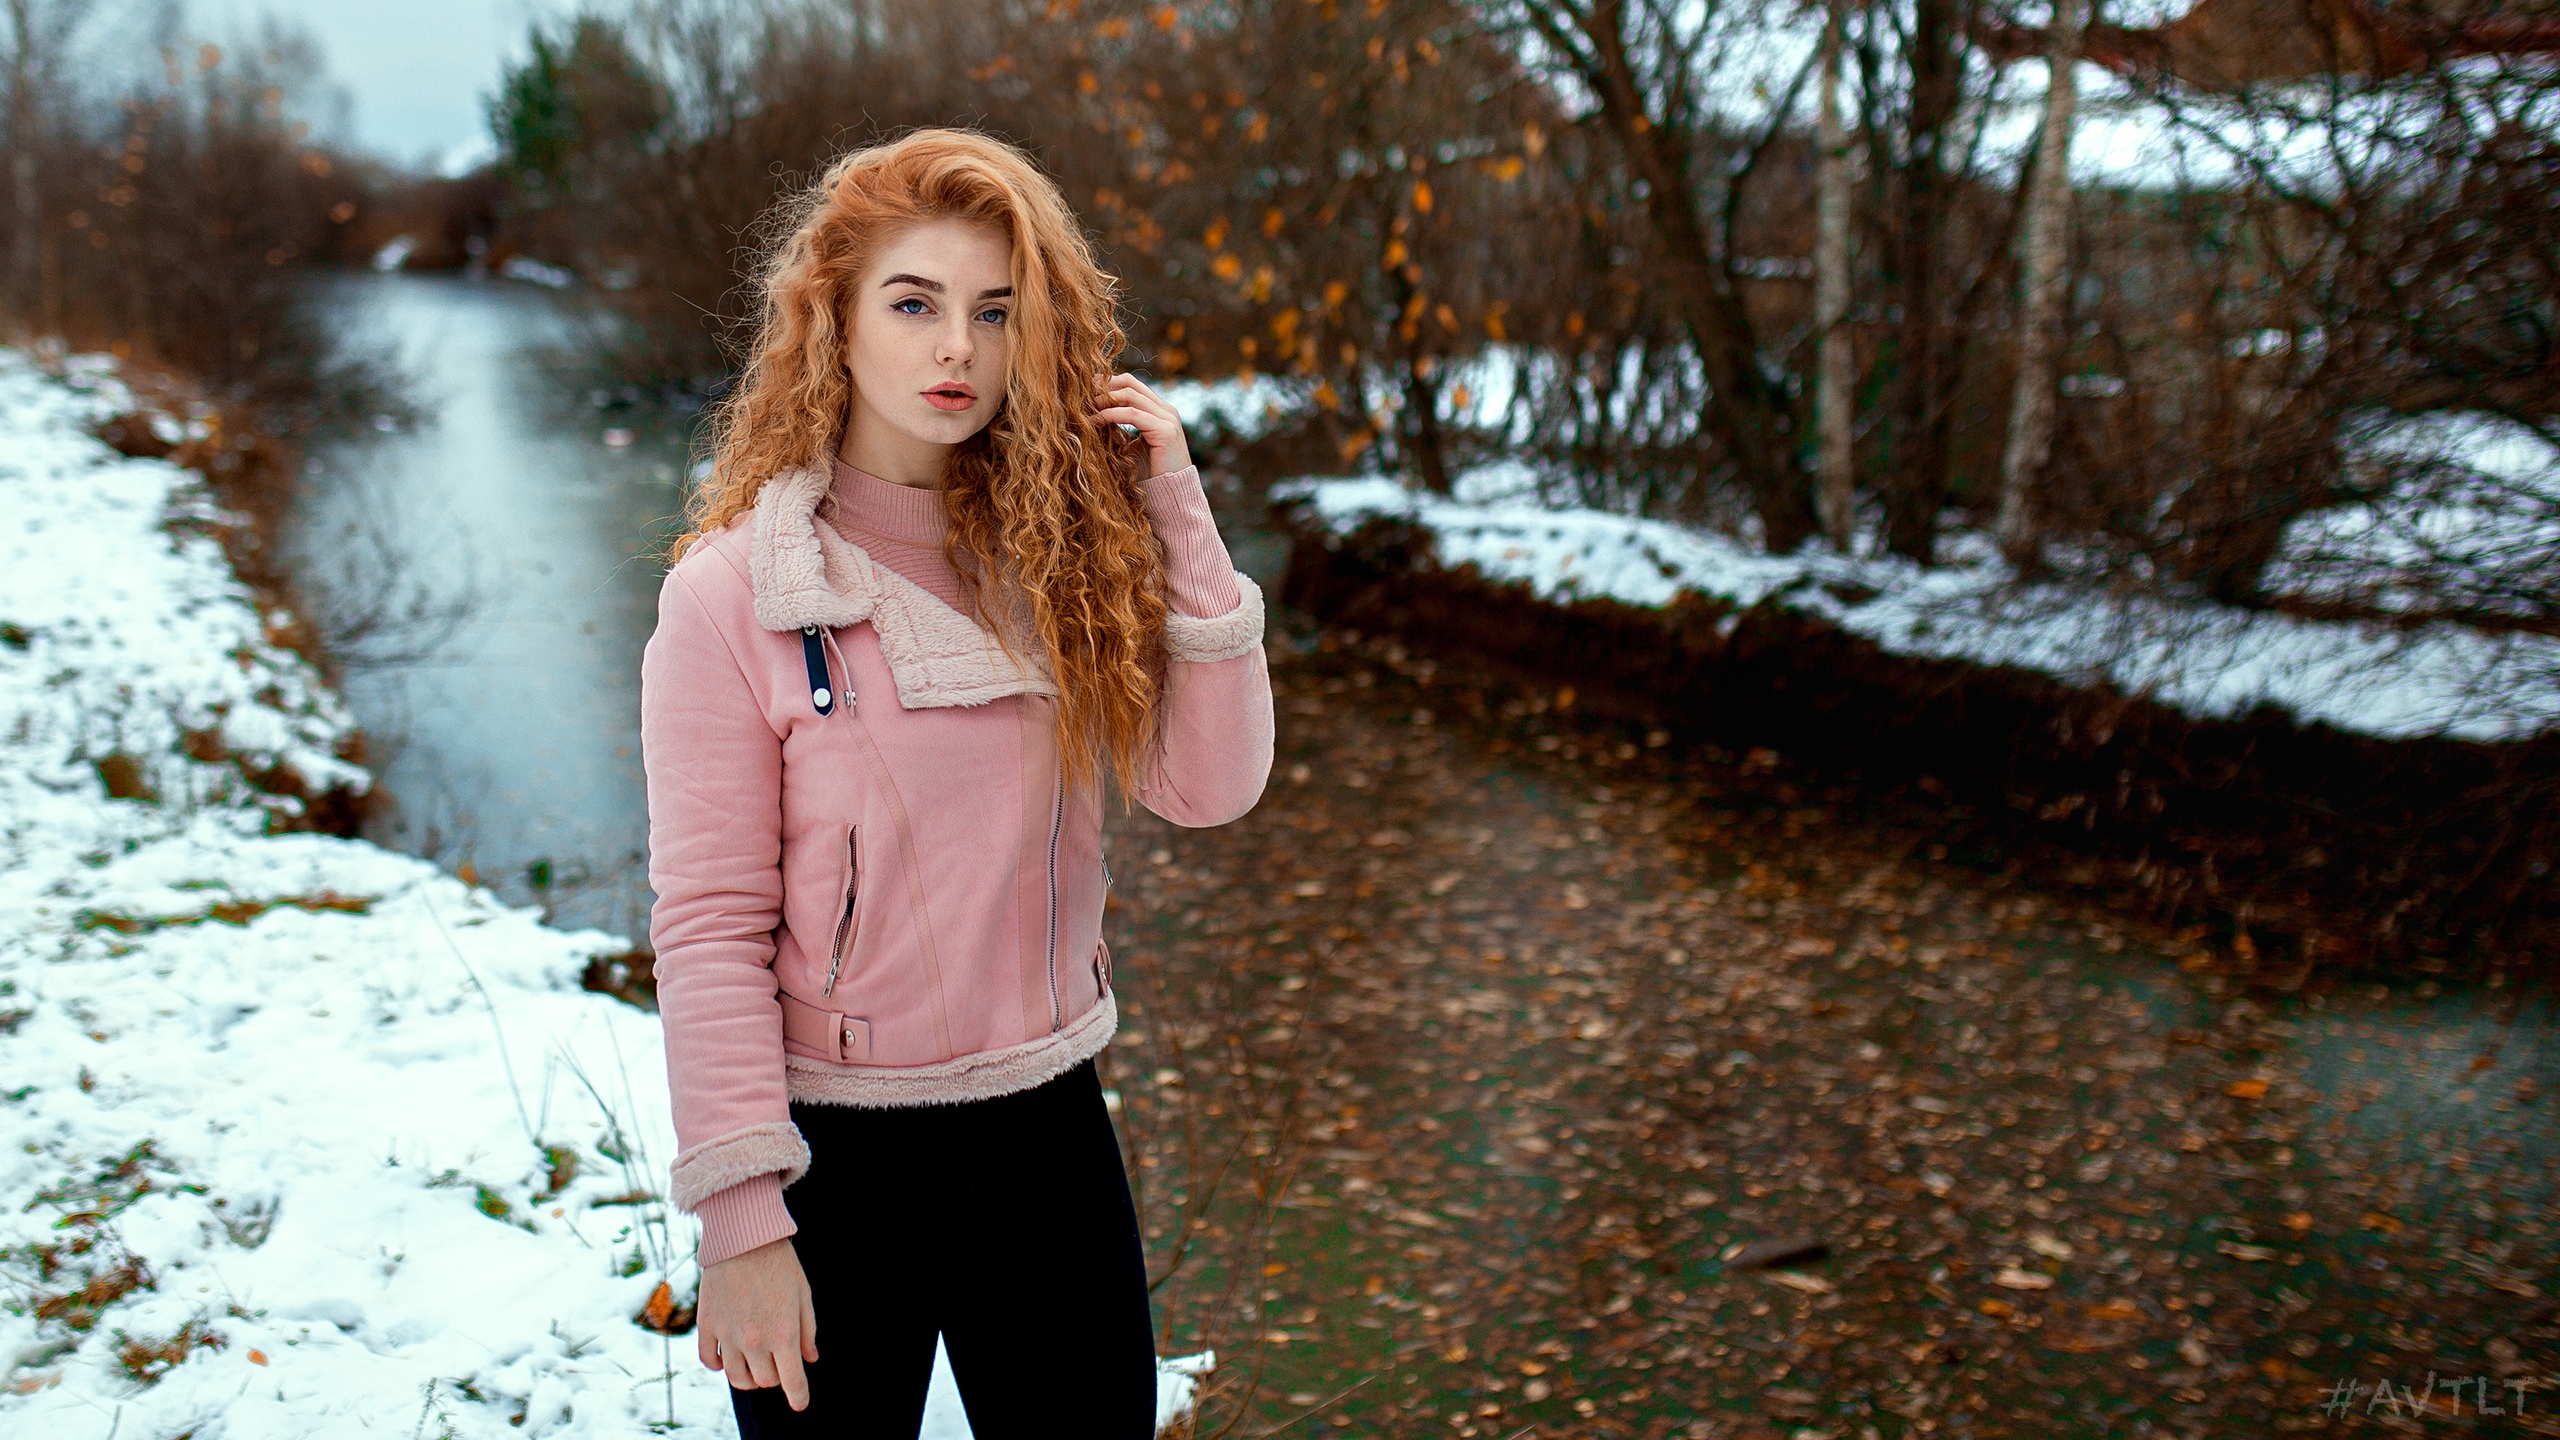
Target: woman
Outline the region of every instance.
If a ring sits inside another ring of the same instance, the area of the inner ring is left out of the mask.
[[[643,663],[642,733],[651,827],[652,937],[677,1140],[671,1199],[702,1222],[698,1353],[727,1376],[742,1435],[915,1436],[939,1334],[979,1438],[1152,1435],[1155,1379],[1141,1239],[1093,1060],[1115,1028],[1100,839],[1103,776],[1174,824],[1214,826],[1249,810],[1269,774],[1273,727],[1259,593],[1219,542],[1176,412],[1115,362],[1114,293],[1059,192],[1016,150],[970,132],[924,131],[843,158],[797,200],[763,273],[761,322],[744,375],[715,417],[714,471],[693,500]]]

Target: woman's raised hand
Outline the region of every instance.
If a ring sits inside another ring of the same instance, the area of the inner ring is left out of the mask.
[[[1146,478],[1173,473],[1192,464],[1180,417],[1173,406],[1133,374],[1121,373],[1110,376],[1094,399],[1099,407],[1094,418],[1102,423],[1134,426],[1149,451],[1150,464]]]
[[[697,1307],[697,1349],[705,1368],[724,1371],[735,1390],[782,1386],[793,1411],[806,1410],[810,1395],[802,1363],[816,1363],[815,1320],[810,1287],[788,1236],[715,1263],[703,1273]]]

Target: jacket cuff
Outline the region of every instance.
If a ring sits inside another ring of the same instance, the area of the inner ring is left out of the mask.
[[[784,1202],[779,1174],[767,1171],[703,1199],[695,1213],[702,1223],[702,1236],[697,1256],[698,1267],[705,1270],[727,1259],[796,1233],[797,1227]]]
[[[709,1197],[750,1178],[770,1172],[780,1172],[777,1190],[796,1181],[809,1168],[810,1152],[796,1125],[787,1120],[750,1126],[704,1142],[680,1153],[671,1168],[672,1202],[678,1211],[694,1214]]]
[[[1250,577],[1231,571],[1232,581],[1239,593],[1239,602],[1229,612],[1212,618],[1198,618],[1175,611],[1167,614],[1166,641],[1171,658],[1182,661],[1211,662],[1229,659],[1255,650],[1263,643],[1265,620],[1262,593]]]
[[[1143,507],[1166,552],[1167,577],[1175,614],[1194,617],[1222,617],[1237,609],[1240,598],[1231,558],[1216,528],[1196,464],[1142,482]]]

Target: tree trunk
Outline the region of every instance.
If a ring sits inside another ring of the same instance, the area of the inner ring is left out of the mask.
[[[1885,484],[1886,548],[1925,565],[1933,563],[1939,515],[1946,501],[1956,365],[1947,336],[1945,286],[1941,251],[1954,194],[1944,150],[1960,110],[1964,72],[1957,0],[1915,0],[1905,52],[1910,71],[1907,147],[1889,246],[1892,287],[1903,309],[1891,345],[1897,395],[1892,414],[1893,446]]]
[[[39,249],[42,223],[40,194],[38,189],[34,55],[36,41],[33,11],[35,0],[10,0],[11,54],[8,111],[12,203],[8,293],[9,306],[21,324],[34,325],[41,286]]]
[[[1818,190],[1816,255],[1816,326],[1819,339],[1819,378],[1817,392],[1817,502],[1824,528],[1843,555],[1850,552],[1854,514],[1853,396],[1855,372],[1854,346],[1846,321],[1850,298],[1848,266],[1851,158],[1839,107],[1842,0],[1830,0],[1824,33],[1817,118]]]
[[[1406,360],[1400,435],[1411,471],[1427,491],[1443,497],[1452,493],[1453,481],[1447,466],[1444,440],[1437,415],[1440,385],[1428,355],[1414,354]]]
[[[2025,270],[2019,325],[2018,362],[2002,471],[1998,532],[2003,549],[2021,567],[2033,564],[2039,548],[2032,492],[2049,462],[2055,422],[2057,372],[2063,353],[2071,188],[2068,166],[2076,102],[2075,72],[2084,21],[2084,0],[2053,0],[2055,13],[2049,31],[2049,81],[2041,139],[2030,178],[2022,262]]]

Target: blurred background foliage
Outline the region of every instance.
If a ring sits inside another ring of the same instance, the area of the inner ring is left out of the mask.
[[[601,352],[621,381],[699,401],[730,373],[760,216],[842,149],[927,124],[974,125],[1025,145],[1063,185],[1124,282],[1135,363],[1166,377],[1247,381],[1267,414],[1204,440],[1230,471],[1252,478],[1376,470],[1437,491],[1488,458],[1525,460],[1547,499],[1709,525],[1783,552],[1825,533],[1933,565],[1952,534],[1992,532],[2027,569],[2307,611],[2552,627],[2560,499],[2430,453],[2371,443],[2410,416],[2462,412],[2550,441],[2559,401],[2553,19],[2532,0],[2451,0],[2379,10],[2345,0],[2209,0],[2147,28],[2095,15],[2079,48],[2118,77],[2082,108],[2084,172],[2042,201],[2057,214],[2052,320],[2021,311],[2047,94],[2045,0],[1898,0],[1869,6],[1631,0],[1009,0],[958,6],[870,0],[639,0],[538,21],[487,102],[495,163],[452,175],[405,174],[311,140],[320,75],[310,46],[281,28],[232,53],[187,41],[173,11],[115,66],[68,67],[73,35],[98,16],[83,0],[13,0],[8,89],[12,194],[0,217],[11,325],[156,358],[225,391],[310,402],[352,373],[300,312],[302,267],[383,259],[417,269],[538,261],[593,300]],[[2400,570],[2386,588],[2296,585],[2279,552],[2303,516],[2376,502],[2518,516],[2491,557]],[[1825,337],[1844,352],[1835,441],[1820,441]],[[1837,251],[1825,251],[1817,199],[1828,166],[1847,179]],[[1839,71],[1840,142],[1826,150],[1816,124],[1826,53]],[[1838,322],[1816,314],[1818,261],[1846,277]],[[2048,428],[2021,431],[2022,397],[2039,397]],[[1842,476],[1836,517],[1816,473]]]

